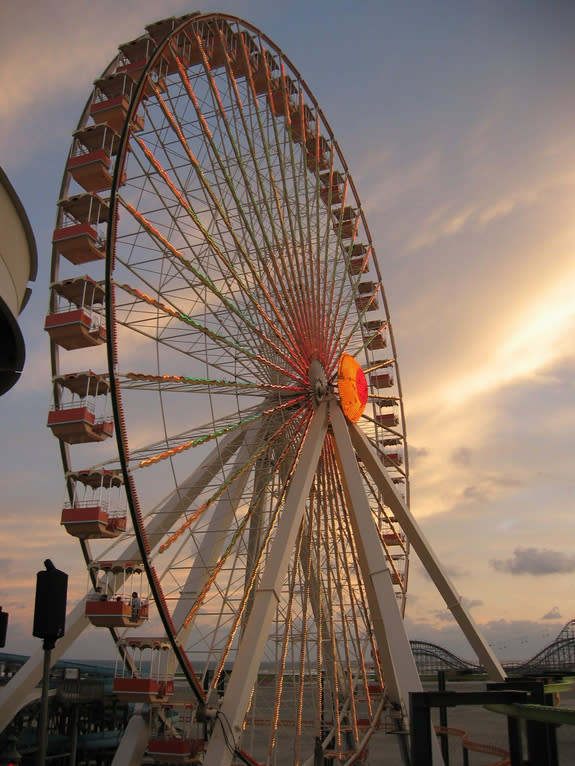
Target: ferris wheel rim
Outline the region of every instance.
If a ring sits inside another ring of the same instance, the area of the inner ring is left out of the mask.
[[[144,530],[139,521],[138,496],[127,456],[129,445],[127,429],[123,422],[122,409],[122,388],[116,375],[117,361],[115,356],[116,326],[114,317],[115,303],[110,299],[116,289],[113,274],[115,254],[114,250],[119,203],[116,199],[124,166],[130,134],[130,123],[139,106],[147,77],[161,57],[163,51],[177,32],[201,19],[225,19],[232,20],[255,32],[289,66],[290,72],[296,75],[298,83],[305,91],[317,110],[317,120],[327,131],[333,143],[333,149],[337,154],[339,165],[346,171],[354,199],[359,203],[359,198],[343,156],[321,109],[299,73],[279,49],[259,30],[236,17],[223,14],[206,14],[185,21],[178,27],[173,29],[162,42],[157,45],[142,74],[133,96],[123,128],[120,146],[114,167],[114,173],[110,197],[110,208],[106,246],[106,293],[109,299],[106,303],[108,371],[114,405],[113,411],[119,456],[124,478],[124,485],[134,523],[134,529],[139,542],[143,562],[147,569],[150,582],[155,582],[155,577],[149,557],[150,551],[142,534]],[[178,643],[163,596],[160,585],[156,597],[157,606],[162,618],[167,617],[164,627],[191,687],[200,699],[204,699],[205,695],[192,672],[188,674],[188,657]],[[385,307],[385,316],[389,316],[378,265],[374,254],[373,261]],[[359,204],[364,231],[372,248],[371,239],[363,210]],[[388,330],[395,360],[395,346],[389,322]],[[402,423],[405,460],[407,464],[407,451],[405,447],[405,433],[402,412]],[[398,399],[402,408],[401,388],[397,380]],[[394,370],[397,379],[398,369],[395,363]]]

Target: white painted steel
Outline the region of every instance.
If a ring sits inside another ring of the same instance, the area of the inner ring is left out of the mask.
[[[150,522],[148,529],[151,543],[157,538],[161,539],[164,533],[182,514],[205,483],[210,481],[221,465],[222,460],[230,459],[238,448],[244,437],[243,433],[238,434],[234,433],[225,437],[220,448],[214,448],[200,466],[182,484],[180,490],[173,492]],[[0,689],[0,732],[8,725],[15,715],[28,701],[28,696],[41,680],[44,656],[44,652],[41,648],[32,654],[8,683]],[[70,649],[90,623],[85,616],[85,600],[83,597],[66,617],[66,630],[64,636],[57,641],[50,657],[52,666]],[[116,557],[120,560],[128,560],[136,558],[140,554],[136,543],[133,539],[124,550]],[[124,579],[122,575],[117,575],[114,580],[116,589],[122,586]]]
[[[344,491],[346,495],[356,544],[358,550],[381,662],[383,667],[388,697],[401,713],[400,725],[404,733],[409,731],[409,694],[423,689],[391,580],[391,575],[367,499],[361,475],[358,468],[356,456],[345,419],[338,403],[331,401],[330,406],[330,419],[333,429],[339,468],[344,481]],[[440,766],[444,763],[436,738],[432,742],[434,766]]]
[[[115,754],[112,762],[112,766],[141,766],[145,753],[150,735],[149,718],[146,707],[142,705],[138,705],[135,712],[130,719],[119,746]]]
[[[444,569],[412,514],[397,492],[389,476],[365,435],[357,426],[350,423],[349,427],[353,444],[359,457],[364,461],[367,469],[383,495],[386,504],[391,509],[422,563],[455,619],[492,680],[499,681],[506,679],[505,672],[469,612],[463,604],[462,599]]]
[[[305,506],[327,430],[328,404],[322,402],[313,416],[290,487],[261,581],[257,589],[251,613],[248,619],[229,682],[217,718],[215,729],[210,739],[203,766],[225,766],[231,763],[233,754],[228,745],[229,740],[237,746],[241,733],[243,721],[257,675],[276,605],[279,600],[279,590],[287,572],[288,563],[293,554],[296,537],[304,514]]]
[[[5,686],[0,687],[0,731],[4,730],[19,710],[28,702],[28,698],[42,678],[44,654],[44,650],[40,647],[28,660]],[[85,603],[82,599],[66,619],[66,631],[64,636],[56,641],[55,646],[52,650],[50,659],[52,664],[58,661],[80,636],[89,623],[84,614]]]

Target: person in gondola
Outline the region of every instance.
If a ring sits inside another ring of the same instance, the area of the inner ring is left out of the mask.
[[[133,622],[137,622],[139,618],[140,613],[141,601],[136,591],[133,591],[131,598],[131,616],[130,620]]]

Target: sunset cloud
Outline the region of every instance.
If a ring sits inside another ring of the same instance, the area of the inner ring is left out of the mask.
[[[554,606],[552,609],[541,617],[542,620],[558,620],[562,618],[562,616],[558,607]]]
[[[494,559],[490,562],[495,570],[515,575],[529,574],[536,576],[541,576],[557,574],[566,574],[575,571],[575,554],[568,554],[557,550],[530,548],[516,548],[512,557],[504,560]]]

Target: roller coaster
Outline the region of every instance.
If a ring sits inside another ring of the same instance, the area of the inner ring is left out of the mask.
[[[550,675],[569,675],[575,673],[575,619],[565,624],[555,639],[531,658],[523,662],[515,662],[504,666],[508,675],[517,676]],[[464,660],[443,647],[428,642],[413,640],[411,644],[412,649],[420,675],[428,675],[441,670],[449,672],[474,673],[479,673],[483,670],[480,665]]]
[[[575,674],[575,618],[564,625],[554,640],[528,660],[504,665],[507,674],[515,676],[550,675],[560,674],[567,675]],[[410,643],[420,676],[429,675],[441,670],[449,672],[472,673],[481,673],[483,669],[479,664],[463,659],[445,648],[427,641],[413,640]],[[110,676],[113,671],[109,668],[69,661],[62,661],[56,666],[63,668],[69,665],[81,668],[82,675],[87,677],[98,676],[102,678]],[[16,672],[26,659],[23,655],[0,654],[0,665],[8,676]]]
[[[528,675],[561,674],[565,675],[575,673],[575,620],[570,620],[561,630],[553,642],[548,645],[526,662],[516,665],[508,671],[513,674]]]

